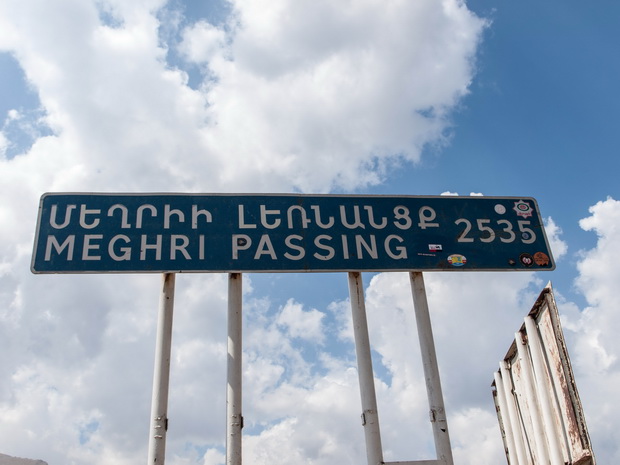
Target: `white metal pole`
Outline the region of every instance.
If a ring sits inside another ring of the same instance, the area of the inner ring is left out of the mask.
[[[510,465],[519,465],[516,450],[513,431],[512,430],[512,423],[509,410],[507,404],[507,399],[503,383],[501,372],[498,371],[494,373],[495,385],[497,392],[497,398],[499,405],[502,422],[506,439],[506,446],[508,450],[508,456]]]
[[[534,435],[532,439],[535,443],[535,447],[538,458],[538,463],[545,465],[549,464],[548,441],[546,437],[542,422],[539,405],[538,395],[537,397],[533,378],[534,376],[532,362],[522,333],[519,330],[515,335],[515,341],[519,358],[521,363],[521,368],[522,378],[524,382],[526,398],[528,402]]]
[[[443,397],[438,366],[430,317],[422,272],[410,272],[410,278],[419,340],[426,383],[427,393],[430,409],[430,414],[438,462],[447,465],[453,465],[453,459]]]
[[[227,465],[242,465],[242,429],[243,425],[242,408],[242,273],[230,273],[228,284],[228,346],[227,369],[227,438],[226,447]]]
[[[349,272],[348,278],[355,342],[362,407],[362,423],[364,428],[368,465],[378,465],[383,463],[383,456],[373,371],[366,313],[361,272]]]
[[[168,427],[168,419],[167,414],[168,402],[171,346],[174,298],[175,278],[175,273],[164,273],[162,277],[162,291],[160,295],[160,299],[157,329],[151,413],[148,460],[148,465],[163,465],[165,461],[166,436]]]
[[[526,332],[529,344],[536,382],[537,390],[540,396],[540,400],[542,413],[542,417],[549,443],[549,454],[551,461],[551,465],[564,465],[563,455],[553,411],[551,397],[548,384],[545,381],[547,377],[541,343],[536,324],[532,317],[528,316],[525,319]]]
[[[502,361],[499,365],[502,378],[508,411],[510,415],[510,419],[513,433],[517,460],[519,465],[525,465],[528,463],[527,458],[521,423],[521,418],[517,409],[514,394],[514,388],[510,374],[508,370],[506,362]]]

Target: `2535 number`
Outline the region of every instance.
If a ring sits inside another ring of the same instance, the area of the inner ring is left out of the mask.
[[[497,221],[497,228],[491,227],[491,219],[478,219],[476,222],[476,227],[480,234],[478,238],[480,242],[487,243],[493,242],[497,238],[504,243],[510,243],[516,240],[517,236],[514,230],[514,226],[510,221],[503,219]],[[529,227],[531,222],[526,220],[519,220],[517,223],[518,231],[520,232],[521,240],[524,244],[531,244],[535,242],[537,238],[536,233]],[[457,242],[464,243],[474,242],[476,238],[471,236],[474,227],[469,219],[461,218],[455,221],[455,225],[464,225],[462,231],[458,237]]]

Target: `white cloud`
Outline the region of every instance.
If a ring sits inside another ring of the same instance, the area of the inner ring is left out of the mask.
[[[560,259],[567,253],[568,249],[568,244],[563,240],[560,237],[563,231],[554,221],[551,217],[545,218],[544,224],[545,230],[547,237],[553,256],[556,261]]]
[[[460,195],[456,192],[446,191],[444,192],[443,192],[439,195],[446,196],[458,196]],[[482,193],[478,193],[472,192],[468,195],[473,196],[483,196],[483,194]]]
[[[234,2],[237,21],[230,49],[223,50],[221,59],[210,62],[210,70],[217,80],[208,95],[214,121],[219,123],[212,133],[213,147],[252,165],[263,176],[274,176],[276,181],[286,178],[298,189],[324,191],[336,186],[351,188],[377,182],[385,165],[396,159],[418,160],[422,145],[441,136],[449,109],[467,91],[472,69],[471,60],[483,23],[463,8],[450,9],[429,3],[419,7],[403,7],[401,3],[369,2],[344,7],[326,2]],[[229,181],[247,175],[236,167],[232,173],[223,173]],[[431,69],[442,75],[441,79],[426,73],[419,73],[418,69]],[[243,143],[236,142],[233,134],[242,136]],[[416,41],[417,33],[425,39]]]
[[[22,115],[21,115],[19,111],[15,109],[12,109],[8,111],[7,115],[7,119],[5,122],[6,125],[6,122],[20,119]]]
[[[450,427],[452,436],[456,439],[453,443],[453,454],[455,463],[475,464],[479,463],[498,464],[506,461],[501,441],[496,413],[487,408],[475,408],[464,408],[451,417]]]
[[[324,329],[322,323],[324,314],[315,309],[304,311],[302,305],[290,299],[282,309],[276,319],[276,323],[281,326],[285,327],[289,335],[293,338],[299,338],[314,341],[319,344],[323,342],[324,338]]]
[[[47,112],[46,123],[58,134],[43,147],[36,144],[27,156],[33,164],[45,160],[54,167],[43,179],[32,180],[30,185],[39,190],[51,185],[58,189],[191,190],[327,190],[336,186],[347,189],[378,182],[386,166],[401,160],[418,161],[423,144],[438,140],[447,124],[450,110],[466,92],[473,73],[473,58],[484,23],[457,1],[430,2],[415,6],[372,1],[343,8],[326,2],[236,2],[227,34],[201,20],[184,30],[180,50],[193,61],[209,60],[208,83],[202,92],[187,88],[185,73],[166,66],[166,45],[160,42],[157,19],[153,14],[161,2],[132,3],[131,8],[122,2],[76,2],[64,0],[62,5],[45,3],[4,5],[0,48],[14,51]],[[99,12],[110,12],[119,22],[113,26],[100,23]]]
[[[226,462],[226,458],[224,454],[214,449],[210,449],[205,452],[204,458],[203,465],[222,465]]]
[[[9,145],[9,142],[7,138],[4,133],[5,132],[0,132],[0,159],[2,159],[6,157],[6,153]]]
[[[216,27],[205,21],[199,21],[183,31],[183,39],[179,46],[179,50],[188,60],[197,63],[209,63],[213,58],[221,57],[222,51],[226,44],[226,35],[224,31]]]

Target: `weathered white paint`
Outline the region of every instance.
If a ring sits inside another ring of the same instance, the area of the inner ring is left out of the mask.
[[[410,278],[419,340],[424,371],[435,445],[438,462],[447,465],[454,465],[441,385],[434,341],[423,276],[422,272],[410,272]]]
[[[242,465],[242,429],[243,425],[242,408],[242,275],[238,273],[230,273],[228,283],[228,331],[227,384],[227,426],[226,461],[227,465]]]
[[[168,422],[167,410],[168,404],[171,346],[174,298],[175,278],[175,273],[164,273],[162,277],[162,288],[160,299],[157,329],[155,358],[149,442],[148,465],[163,465],[165,461],[165,451]]]
[[[362,421],[365,436],[368,465],[377,465],[383,463],[383,456],[373,371],[363,288],[361,273],[357,272],[349,272],[348,278],[354,333],[362,407]]]
[[[512,407],[509,403],[498,406],[498,418],[504,431],[511,430],[515,446],[520,439],[525,445],[525,465],[595,465],[595,460],[564,337],[552,289],[549,284],[541,293],[515,337],[514,341],[500,364],[503,368],[495,374],[495,398],[499,401],[502,397],[514,400]],[[514,465],[514,454],[511,450],[510,439],[506,433],[505,442],[510,465]],[[507,387],[508,378],[512,385]]]

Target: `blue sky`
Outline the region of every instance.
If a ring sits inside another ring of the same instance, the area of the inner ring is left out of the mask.
[[[594,245],[595,237],[581,229],[576,220],[592,205],[608,196],[618,199],[618,184],[614,178],[620,170],[619,161],[614,155],[620,106],[615,90],[617,78],[620,74],[620,58],[612,45],[618,38],[617,24],[620,17],[620,7],[613,2],[599,2],[587,6],[573,1],[560,3],[467,1],[468,8],[492,21],[478,50],[476,74],[468,94],[455,109],[448,147],[428,150],[428,156],[414,173],[403,171],[377,189],[383,193],[451,191],[460,193],[481,192],[486,195],[531,195],[538,199],[544,215],[551,216],[561,228],[573,254],[580,249]],[[550,278],[555,281],[560,276],[568,282],[574,271],[574,260],[555,271]],[[568,286],[564,291],[579,299]]]
[[[498,363],[542,287],[552,279],[598,463],[620,461],[620,412],[612,400],[620,383],[617,302],[620,210],[616,134],[620,122],[618,2],[548,2],[368,1],[343,5],[301,0],[208,2],[35,0],[0,4],[0,333],[7,361],[0,368],[0,453],[46,460],[50,464],[127,464],[146,459],[158,278],[154,275],[32,276],[29,267],[38,201],[43,192],[282,192],[435,195],[447,193],[535,197],[548,224],[547,233],[556,255],[557,270],[545,273],[428,273],[426,277],[456,463],[481,465],[501,463],[504,459],[489,386]],[[345,274],[248,275],[245,284],[245,461],[256,463],[357,463],[364,460],[363,434],[358,421],[360,408]],[[223,462],[226,276],[197,274],[178,277],[167,463],[217,465]],[[399,460],[430,459],[433,453],[422,377],[407,280],[400,274],[364,274],[386,459]]]

